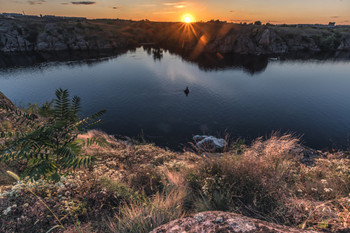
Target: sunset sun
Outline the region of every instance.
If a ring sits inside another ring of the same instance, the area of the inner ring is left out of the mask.
[[[183,22],[188,23],[190,23],[194,21],[192,16],[190,15],[184,15],[183,18]]]

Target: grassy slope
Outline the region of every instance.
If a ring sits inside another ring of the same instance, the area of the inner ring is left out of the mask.
[[[322,158],[316,158],[314,166],[307,166],[300,162],[303,154],[303,149],[295,138],[288,136],[276,136],[264,141],[258,140],[250,146],[238,145],[233,144],[222,156],[205,159],[193,152],[178,153],[162,149],[150,144],[130,145],[98,131],[92,131],[82,137],[98,136],[106,138],[111,144],[107,147],[101,148],[94,146],[85,149],[87,154],[98,154],[97,159],[92,167],[75,171],[56,184],[41,182],[30,184],[31,189],[44,200],[62,220],[69,232],[76,232],[74,224],[78,223],[84,232],[102,231],[121,232],[146,232],[169,221],[194,212],[209,210],[221,210],[239,213],[256,218],[297,227],[316,229],[320,231],[329,232],[343,229],[350,223],[348,218],[350,205],[348,197],[350,190],[350,160],[345,152],[324,154]],[[14,186],[1,187],[3,196],[0,200],[0,212],[2,221],[7,222],[0,227],[0,231],[33,231],[48,230],[57,223],[48,210],[20,183]],[[4,211],[10,207],[10,211],[5,216]]]

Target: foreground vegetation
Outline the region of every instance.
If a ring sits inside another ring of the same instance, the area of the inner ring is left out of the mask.
[[[313,229],[325,232],[348,232],[350,221],[350,161],[347,152],[319,153],[317,158],[309,158],[305,148],[301,146],[298,140],[289,135],[276,135],[264,140],[258,139],[250,145],[244,145],[240,143],[232,143],[223,153],[204,156],[198,151],[175,152],[160,148],[150,144],[139,144],[118,140],[100,131],[92,130],[78,136],[77,140],[85,141],[89,138],[100,138],[109,143],[102,146],[95,144],[84,144],[81,149],[85,156],[95,156],[95,161],[87,166],[72,170],[67,167],[57,182],[44,176],[37,180],[29,179],[24,172],[33,165],[23,160],[8,160],[0,166],[0,232],[7,232],[62,232],[148,232],[158,226],[177,218],[201,211],[212,210],[220,210],[238,213],[251,217],[303,229]],[[18,178],[13,174],[7,175],[6,170],[10,170],[20,175],[20,180],[15,183],[13,177]],[[11,126],[7,123],[3,130],[10,130]],[[16,122],[12,122],[11,127],[15,128]],[[3,120],[2,125],[7,121]]]

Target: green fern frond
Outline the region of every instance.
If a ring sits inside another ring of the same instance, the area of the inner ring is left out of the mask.
[[[80,105],[81,101],[79,97],[74,97],[70,100],[68,90],[58,89],[56,92],[56,99],[52,102],[47,104],[47,108],[51,108],[51,103],[54,103],[51,116],[44,120],[38,120],[32,115],[22,111],[4,106],[3,108],[7,112],[9,117],[14,120],[19,125],[24,125],[32,130],[28,132],[1,132],[0,137],[5,139],[4,147],[0,149],[0,161],[27,161],[28,165],[26,172],[32,179],[37,179],[44,177],[49,179],[58,180],[60,174],[65,170],[89,166],[92,163],[93,157],[84,155],[81,155],[82,147],[86,145],[89,146],[95,144],[102,146],[107,145],[107,141],[102,138],[92,138],[85,141],[77,140],[79,134],[86,131],[86,128],[99,122],[99,118],[106,111],[101,111],[89,117],[80,120],[78,115],[81,109]]]

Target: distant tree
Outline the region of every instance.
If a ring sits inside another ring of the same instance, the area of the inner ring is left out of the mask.
[[[255,21],[255,23],[253,24],[258,25],[262,25],[261,21]]]

